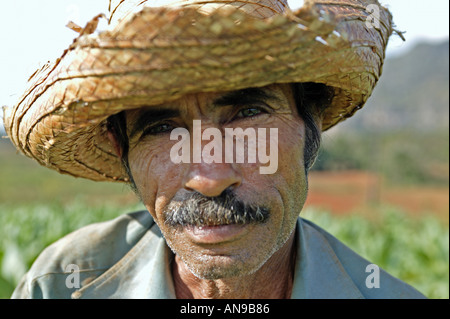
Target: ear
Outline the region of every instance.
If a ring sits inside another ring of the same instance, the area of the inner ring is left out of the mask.
[[[118,141],[116,137],[116,135],[112,128],[107,130],[107,135],[110,142],[113,147],[116,154],[121,160],[122,156],[122,150]]]

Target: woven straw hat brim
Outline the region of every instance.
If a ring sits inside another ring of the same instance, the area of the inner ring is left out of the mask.
[[[119,159],[116,155],[106,135],[106,118],[121,111],[167,102],[195,92],[216,92],[263,86],[274,83],[305,82],[319,82],[335,88],[335,96],[324,117],[323,130],[330,128],[362,107],[372,91],[381,73],[387,40],[392,32],[391,16],[387,10],[381,10],[379,28],[367,28],[366,21],[368,16],[367,5],[376,1],[329,1],[310,2],[297,12],[287,12],[264,20],[256,19],[241,11],[225,6],[207,15],[199,13],[195,7],[173,8],[144,8],[123,20],[113,30],[79,36],[56,62],[43,68],[30,78],[30,86],[16,106],[5,110],[4,121],[9,136],[18,149],[43,165],[63,173],[99,181],[128,181]]]

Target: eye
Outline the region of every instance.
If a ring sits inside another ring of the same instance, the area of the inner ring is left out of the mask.
[[[171,131],[175,128],[170,124],[166,123],[160,123],[148,127],[145,129],[142,135],[143,136],[150,135],[154,135],[163,134]]]
[[[258,107],[248,107],[250,108],[246,108],[242,109],[237,113],[236,118],[245,118],[254,117],[258,115],[263,113],[267,113],[266,111]]]

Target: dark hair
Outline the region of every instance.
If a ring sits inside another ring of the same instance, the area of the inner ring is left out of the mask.
[[[108,117],[107,120],[107,130],[113,134],[116,140],[121,151],[121,159],[122,165],[125,170],[131,187],[132,187],[133,191],[137,192],[136,186],[129,166],[128,156],[129,148],[129,140],[126,128],[126,121],[125,110],[118,113]]]
[[[293,94],[299,115],[303,120],[305,124],[304,164],[306,174],[313,165],[317,157],[321,142],[321,130],[318,125],[322,118],[324,110],[330,105],[334,93],[333,89],[323,84],[310,82],[306,83],[291,83]],[[126,130],[126,121],[125,112],[124,111],[111,116],[107,119],[107,128],[116,138],[121,150],[121,160],[124,168],[129,178],[132,189],[136,192],[136,187],[130,169],[128,159],[129,144],[128,137]]]
[[[322,121],[323,117],[324,111],[329,107],[334,96],[334,92],[333,88],[320,83],[306,82],[308,83],[292,83],[291,85],[299,116],[304,120],[305,126],[304,162],[306,173],[311,169],[317,157],[321,143],[321,128],[317,125]]]

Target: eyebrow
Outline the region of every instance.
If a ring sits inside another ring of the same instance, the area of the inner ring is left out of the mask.
[[[180,114],[178,110],[170,109],[159,108],[153,107],[143,112],[132,126],[130,134],[130,138],[132,138],[138,133],[142,131],[147,127],[152,124],[160,121],[179,116]]]
[[[267,89],[261,88],[248,88],[244,89],[238,90],[226,93],[214,101],[213,105],[218,106],[241,106],[253,103],[256,101],[264,101],[271,100],[275,102],[279,102],[282,100],[275,95],[270,93]]]

